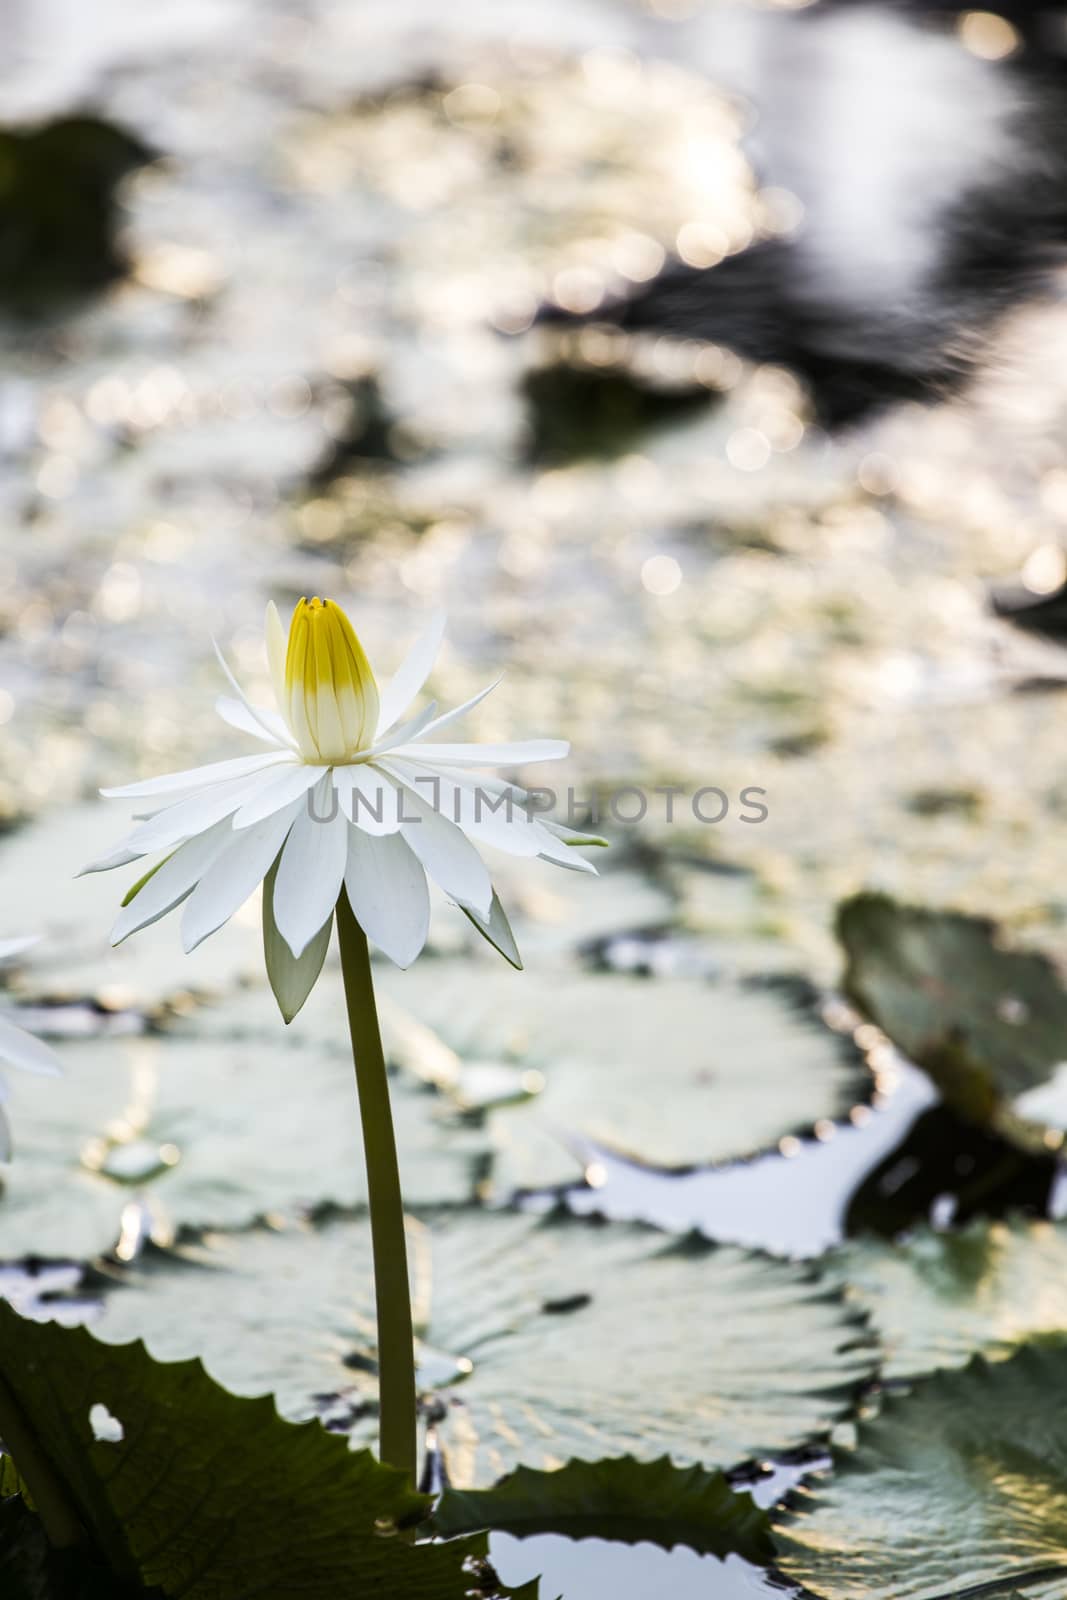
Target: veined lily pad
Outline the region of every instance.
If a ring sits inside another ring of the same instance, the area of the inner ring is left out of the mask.
[[[1067,1338],[1024,1346],[1009,1359],[991,1364],[977,1356],[965,1370],[937,1372],[902,1396],[888,1395],[877,1418],[860,1425],[856,1449],[836,1454],[831,1481],[803,1495],[801,1511],[778,1536],[779,1562],[785,1573],[827,1600],[945,1600],[965,1594],[1007,1596],[1016,1586],[1031,1600],[1062,1600],[1067,1573]]]
[[[33,1504],[58,1544],[84,1539],[87,1561],[98,1561],[120,1584],[143,1585],[191,1600],[239,1600],[257,1592],[284,1600],[329,1600],[341,1593],[404,1595],[409,1600],[462,1600],[478,1587],[466,1563],[483,1552],[484,1540],[414,1546],[379,1532],[382,1522],[418,1521],[428,1508],[427,1498],[411,1493],[402,1473],[348,1447],[314,1423],[297,1426],[282,1420],[269,1400],[240,1400],[213,1383],[197,1361],[166,1365],[152,1360],[142,1345],[103,1346],[86,1331],[24,1321],[8,1306],[0,1305],[0,1429]]]
[[[177,1225],[239,1227],[268,1212],[327,1202],[352,1206],[365,1200],[365,1171],[353,1067],[342,1024],[328,1032],[281,1023],[266,985],[232,996],[220,1006],[199,1011],[168,1033],[132,1039],[96,1040],[65,1047],[63,1080],[19,1078],[11,1087],[16,1159],[4,1173],[0,1204],[0,1259],[29,1254],[83,1258],[109,1249],[119,1237],[123,1207],[135,1191],[145,1195],[161,1238]],[[472,1196],[486,1142],[476,1130],[450,1127],[450,1107],[402,1075],[394,1084],[393,1101],[406,1190],[415,1204],[459,1202]]]
[[[493,1183],[498,1192],[555,1185],[578,1177],[583,1161],[566,1149],[566,1137],[597,1143],[657,1167],[681,1168],[745,1156],[818,1119],[840,1117],[867,1091],[869,1080],[857,1054],[782,987],[666,978],[653,980],[542,967],[517,975],[498,964],[425,961],[408,972],[382,972],[381,990],[467,1060],[510,1061],[543,1078],[544,1089],[533,1104],[494,1111],[489,1125],[496,1152]]]
[[[708,1460],[726,1464],[822,1435],[845,1410],[857,1385],[870,1375],[874,1357],[861,1320],[808,1269],[692,1238],[670,1241],[650,1229],[593,1223],[556,1213],[541,1220],[526,1214],[465,1210],[413,1224],[410,1244],[420,1377],[453,1485],[490,1484],[520,1462],[539,1469],[629,1453],[646,1462],[668,1453],[677,1464]],[[213,1237],[189,1259],[147,1269],[110,1297],[100,1327],[109,1340],[142,1334],[159,1356],[201,1354],[212,1375],[243,1394],[274,1392],[284,1412],[297,1418],[325,1412],[360,1439],[373,1436],[376,1398],[372,1277],[367,1221],[339,1218],[314,1228]]]
[[[881,894],[861,894],[842,904],[838,914],[838,934],[848,957],[844,985],[849,996],[901,1050],[932,1076],[944,1099],[960,1113],[1024,1144],[1042,1145],[1042,1128],[1024,1124],[1016,1098],[1045,1084],[1067,1053],[1067,992],[1053,966],[1042,954],[1004,949],[995,924],[985,919],[903,905]]]
[[[1019,1343],[1035,1335],[1067,1330],[1067,1230],[1051,1223],[1018,1221],[975,1224],[958,1233],[937,1233],[924,1229],[898,1246],[873,1240],[852,1241],[834,1254],[829,1270],[838,1272],[857,1302],[869,1315],[884,1350],[883,1374],[899,1379],[966,1363],[976,1351],[995,1358],[1010,1354]]]

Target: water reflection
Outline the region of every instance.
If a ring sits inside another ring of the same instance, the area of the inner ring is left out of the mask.
[[[796,1258],[816,1258],[851,1235],[868,1231],[891,1239],[924,1220],[939,1228],[960,1225],[977,1216],[1001,1216],[1022,1211],[1039,1216],[1063,1216],[1067,1203],[1062,1164],[1056,1158],[1028,1156],[995,1135],[965,1122],[938,1102],[937,1091],[921,1071],[901,1061],[894,1089],[860,1126],[838,1124],[830,1137],[782,1140],[784,1148],[732,1166],[673,1176],[631,1164],[600,1148],[587,1148],[587,1183],[568,1192],[568,1204],[579,1213],[597,1212],[617,1220],[644,1220],[676,1232],[697,1228],[712,1238]]]
[[[490,1560],[505,1583],[517,1586],[541,1574],[540,1594],[549,1600],[560,1594],[567,1600],[599,1600],[610,1595],[616,1600],[660,1600],[667,1594],[674,1600],[753,1600],[754,1596],[778,1597],[800,1593],[796,1586],[782,1584],[734,1554],[721,1559],[698,1555],[682,1546],[668,1552],[646,1543],[630,1546],[594,1539],[574,1541],[560,1535],[541,1535],[523,1540],[496,1532],[490,1539]]]
[[[988,12],[952,13],[927,4],[904,8],[864,4],[780,11],[743,7],[705,8],[656,36],[657,47],[703,69],[746,108],[745,148],[758,180],[755,234],[731,237],[717,206],[681,225],[667,266],[636,287],[622,285],[582,306],[557,293],[543,315],[549,320],[593,319],[632,332],[644,330],[716,347],[722,343],[750,361],[788,366],[811,384],[819,420],[836,427],[901,399],[943,394],[965,378],[983,354],[983,330],[1014,301],[1043,291],[1067,244],[1061,64],[1067,41],[1055,18],[1020,8],[1013,20]],[[710,191],[713,166],[703,172]]]

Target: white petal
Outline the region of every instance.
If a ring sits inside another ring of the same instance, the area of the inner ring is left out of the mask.
[[[219,716],[231,726],[275,747],[292,748],[292,742],[283,719],[275,712],[265,708],[256,707],[254,716],[243,701],[230,696],[218,696],[215,708]]]
[[[0,961],[10,958],[24,951],[39,942],[41,935],[29,935],[0,940]]]
[[[315,797],[315,816],[307,807],[301,806],[286,841],[275,878],[273,907],[276,926],[295,957],[299,957],[324,924],[336,904],[346,869],[348,835],[351,831],[346,818],[339,812],[328,821],[316,821],[316,815],[325,815],[331,798],[328,780],[324,780]]]
[[[465,716],[499,686],[502,677],[499,677],[464,703],[444,713],[429,725],[425,731],[429,733],[433,733]]]
[[[590,875],[599,875],[598,870],[593,864],[575,851],[564,847],[539,852],[539,858],[566,869]]]
[[[50,1047],[11,1021],[9,1016],[0,1014],[0,1060],[18,1068],[39,1075],[53,1076],[61,1075],[62,1070],[59,1059]]]
[[[324,769],[299,763],[291,763],[283,770],[271,775],[258,792],[239,809],[234,818],[234,827],[240,829],[248,827],[304,796],[323,777]]]
[[[174,773],[116,788],[101,789],[100,794],[106,798],[136,798],[186,790],[198,790],[203,787],[254,773],[288,758],[284,752],[268,752],[232,759]]]
[[[264,731],[272,740],[276,737],[272,732],[269,719],[272,713],[263,713],[250,702],[228,665],[217,642],[212,640],[215,653],[223,672],[235,694],[252,718],[260,723]],[[291,749],[297,749],[296,742],[286,729],[283,735],[283,742]]]
[[[444,635],[446,617],[444,611],[437,611],[423,634],[418,638],[399,668],[381,694],[379,718],[376,734],[379,738],[390,729],[422,689],[432,669]]]
[[[543,739],[510,743],[458,744],[413,743],[394,750],[393,754],[430,763],[442,762],[464,767],[473,766],[511,766],[525,763],[561,759],[569,753],[569,741]]]
[[[532,858],[555,846],[556,840],[521,803],[522,793],[492,779],[469,778],[458,780],[424,766],[418,767],[391,756],[384,765],[407,786],[416,785],[414,791],[473,839],[501,849],[510,854]]]
[[[167,849],[202,832],[224,818],[231,816],[271,784],[273,773],[256,773],[248,777],[214,785],[167,808],[135,829],[123,842],[126,848],[137,851],[141,855]]]
[[[98,872],[112,870],[118,867],[133,863],[141,858],[141,854],[135,850],[131,850],[123,843],[107,855],[96,859],[92,862],[81,868],[75,876],[79,877]]]
[[[468,907],[487,918],[492,904],[493,890],[489,873],[477,850],[459,827],[437,811],[423,799],[409,791],[406,796],[405,813],[418,815],[419,821],[403,824],[403,836],[426,870],[445,892],[461,906]]]
[[[220,927],[242,906],[266,875],[277,856],[302,804],[297,800],[286,810],[278,812],[249,828],[231,832],[221,851],[201,877],[184,910],[181,925],[183,947],[187,953]]]
[[[287,648],[287,636],[275,604],[272,600],[267,606],[265,627],[266,649],[272,684],[278,709],[280,713],[287,702],[285,683],[285,667]]]
[[[400,834],[375,837],[350,828],[345,886],[352,911],[368,938],[400,967],[407,967],[417,958],[425,943],[429,926],[429,897],[424,868]]]
[[[410,741],[433,725],[433,720],[438,704],[432,700],[421,712],[407,722],[402,724],[391,733],[375,744],[372,751],[375,755]]]
[[[380,835],[397,832],[401,824],[400,788],[395,779],[382,768],[369,762],[333,768],[333,781],[341,808],[348,820],[369,834]]]
[[[139,891],[120,912],[111,933],[111,944],[116,945],[133,933],[157,921],[187,896],[233,835],[229,820],[224,819],[213,827],[189,840],[158,868]]]
[[[13,1152],[13,1144],[9,1119],[4,1111],[0,1107],[0,1163],[11,1163]]]

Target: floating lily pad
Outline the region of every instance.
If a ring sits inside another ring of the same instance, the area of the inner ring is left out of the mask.
[[[135,1192],[146,1195],[158,1237],[167,1237],[177,1225],[241,1227],[263,1213],[329,1202],[352,1206],[366,1197],[364,1160],[352,1061],[343,1032],[284,1026],[264,985],[197,1012],[166,1033],[137,1039],[94,1040],[64,1049],[64,1080],[20,1078],[11,1088],[16,1158],[4,1172],[0,1208],[0,1259],[36,1254],[80,1259],[108,1249],[118,1240],[123,1207]],[[485,1137],[474,1129],[456,1127],[449,1105],[406,1076],[394,1080],[393,1101],[406,1191],[417,1205],[461,1201],[471,1197],[483,1167]]]
[[[124,894],[140,874],[137,866],[74,878],[88,862],[106,855],[129,829],[130,810],[102,800],[48,812],[5,836],[0,846],[0,875],[8,905],[27,907],[28,931],[45,935],[27,958],[22,988],[34,995],[72,994],[79,998],[105,997],[111,1003],[148,1010],[180,992],[199,991],[216,996],[239,978],[263,973],[261,924],[257,909],[249,907],[188,956],[182,952],[178,917],[165,918],[113,949],[108,940]]]
[[[383,972],[381,990],[465,1059],[515,1063],[543,1079],[543,1091],[533,1104],[494,1111],[488,1124],[496,1150],[493,1179],[498,1192],[560,1184],[579,1176],[588,1140],[659,1168],[683,1168],[745,1156],[820,1118],[840,1117],[868,1091],[869,1079],[857,1051],[819,1022],[812,1006],[785,986],[663,978],[654,980],[543,967],[518,974],[484,963],[437,960],[398,974]],[[577,1141],[577,1153],[568,1152],[567,1138]]]
[[[1041,954],[1005,949],[995,924],[985,919],[903,905],[883,895],[863,894],[843,903],[838,916],[838,933],[847,955],[844,989],[897,1046],[932,1077],[947,1102],[964,1115],[1010,1132],[1017,1120],[1010,1103],[1046,1082],[1067,1051],[1067,994],[1053,965]],[[1027,1130],[1016,1128],[1017,1136],[1025,1140]]]
[[[1006,1595],[1016,1586],[1031,1600],[1062,1600],[1067,1567],[1067,1338],[1025,1346],[1008,1360],[990,1363],[977,1356],[965,1370],[940,1372],[920,1382],[905,1396],[887,1396],[879,1417],[860,1425],[856,1449],[836,1454],[832,1480],[802,1495],[801,1511],[778,1536],[779,1562],[785,1573],[827,1600],[940,1600],[966,1593]]]
[[[678,1465],[711,1459],[725,1464],[822,1435],[842,1413],[874,1362],[862,1319],[808,1269],[691,1238],[667,1242],[653,1230],[574,1219],[467,1210],[412,1224],[410,1246],[421,1387],[445,1454],[450,1481],[459,1487],[490,1483],[519,1463],[542,1469],[629,1452],[646,1463],[668,1453]],[[214,1237],[185,1259],[148,1268],[109,1298],[100,1326],[106,1339],[143,1335],[159,1356],[201,1354],[213,1375],[242,1394],[273,1392],[286,1415],[324,1414],[360,1439],[374,1436],[376,1395],[370,1231],[365,1220],[337,1218],[318,1227]]]
[[[1018,1221],[976,1224],[959,1233],[937,1233],[924,1229],[899,1246],[870,1240],[851,1242],[835,1253],[829,1270],[835,1271],[870,1318],[884,1350],[883,1373],[889,1377],[909,1377],[939,1368],[964,1365],[976,1351],[996,1358],[1010,1354],[1018,1344],[1035,1335],[1067,1330],[1067,1230],[1052,1223]]]
[[[122,1583],[143,1584],[191,1600],[235,1600],[260,1591],[280,1600],[325,1600],[343,1592],[401,1594],[414,1600],[463,1600],[475,1581],[466,1563],[483,1552],[484,1540],[413,1546],[378,1532],[382,1522],[418,1521],[428,1508],[428,1500],[411,1492],[401,1471],[379,1464],[369,1452],[354,1453],[315,1423],[297,1426],[282,1420],[269,1400],[241,1400],[223,1391],[195,1361],[166,1365],[153,1361],[141,1344],[103,1346],[86,1331],[32,1323],[0,1304],[0,1428],[33,1504],[50,1528],[81,1532],[90,1553]]]
[[[634,1544],[645,1541],[670,1549],[682,1544],[702,1554],[724,1555],[733,1551],[756,1563],[765,1562],[770,1556],[769,1517],[747,1493],[734,1491],[723,1474],[696,1466],[678,1468],[666,1457],[650,1463],[627,1457],[597,1462],[572,1461],[557,1471],[546,1472],[520,1467],[491,1490],[447,1490],[434,1512],[434,1525],[445,1537],[486,1528],[525,1537],[552,1531],[574,1538],[598,1538]]]

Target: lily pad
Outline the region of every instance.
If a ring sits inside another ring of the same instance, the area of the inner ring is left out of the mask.
[[[354,1453],[315,1423],[296,1425],[283,1421],[268,1400],[239,1400],[211,1381],[197,1361],[166,1365],[152,1360],[142,1345],[103,1346],[86,1331],[24,1321],[8,1306],[0,1305],[0,1428],[35,1509],[54,1542],[65,1548],[82,1544],[122,1582],[152,1586],[189,1600],[234,1600],[260,1591],[280,1600],[325,1600],[343,1592],[402,1594],[414,1600],[462,1600],[474,1581],[465,1563],[483,1553],[484,1540],[413,1546],[379,1532],[382,1523],[419,1521],[429,1502],[408,1488],[403,1473],[378,1463],[369,1452]]]
[[[1046,1082],[1067,1051],[1067,993],[1053,965],[1042,954],[1005,949],[996,925],[987,919],[902,905],[883,895],[862,894],[842,904],[836,926],[848,960],[843,984],[848,995],[902,1051],[932,1076],[945,1100],[963,1115],[1009,1132],[1019,1120],[1011,1102]]]
[[[174,995],[192,990],[218,996],[239,978],[257,976],[264,970],[259,910],[250,905],[188,956],[182,952],[177,918],[166,918],[113,949],[108,938],[124,894],[140,874],[136,866],[74,878],[89,861],[105,856],[129,828],[129,809],[102,800],[49,811],[9,833],[0,844],[0,876],[8,905],[30,907],[28,930],[45,936],[26,961],[22,987],[33,995],[62,993],[85,997],[104,997],[112,1004],[151,1010]]]
[[[892,1378],[909,1377],[939,1368],[963,1366],[976,1351],[994,1359],[1011,1354],[1018,1344],[1033,1336],[1067,1329],[1067,1230],[1052,1223],[1017,1221],[975,1224],[957,1233],[936,1233],[925,1228],[897,1246],[872,1240],[854,1241],[836,1252],[830,1265],[871,1320],[884,1350],[883,1375]]]
[[[553,1470],[575,1456],[589,1460],[629,1453],[647,1463],[667,1453],[679,1464],[711,1460],[728,1463],[821,1436],[842,1414],[874,1362],[862,1320],[810,1270],[692,1237],[668,1242],[652,1229],[587,1222],[557,1212],[542,1220],[527,1214],[465,1210],[411,1223],[410,1247],[420,1386],[454,1486],[487,1485],[518,1464]],[[160,1357],[201,1355],[211,1373],[241,1394],[272,1392],[289,1416],[323,1415],[363,1440],[375,1431],[375,1330],[369,1231],[365,1219],[337,1217],[316,1227],[213,1237],[180,1259],[149,1266],[109,1298],[100,1327],[109,1340],[142,1335]]]
[[[401,973],[383,973],[382,991],[466,1060],[511,1062],[539,1075],[543,1089],[533,1105],[503,1108],[491,1114],[488,1127],[496,1150],[492,1182],[497,1192],[552,1186],[578,1178],[592,1143],[659,1168],[677,1169],[743,1157],[816,1120],[843,1116],[869,1088],[869,1076],[849,1042],[820,1024],[812,1007],[783,985],[664,978],[655,980],[550,967],[514,974],[498,964],[437,960]]]
[[[723,1474],[696,1466],[677,1468],[667,1456],[652,1462],[639,1462],[631,1456],[592,1463],[573,1460],[557,1471],[543,1472],[521,1467],[490,1490],[447,1490],[434,1512],[434,1527],[445,1537],[486,1528],[524,1537],[552,1531],[573,1538],[598,1538],[634,1544],[647,1541],[669,1550],[680,1544],[703,1554],[724,1555],[733,1551],[758,1564],[770,1558],[769,1517],[745,1492],[735,1492]]]
[[[0,1192],[0,1260],[30,1254],[82,1259],[110,1249],[119,1237],[123,1208],[135,1193],[147,1198],[155,1237],[166,1239],[178,1225],[240,1227],[262,1214],[330,1202],[351,1207],[366,1199],[365,1172],[352,1060],[342,1032],[283,1026],[266,986],[232,995],[223,1005],[198,1011],[162,1034],[133,1039],[101,1039],[65,1047],[63,1081],[21,1078],[11,1088],[16,1153]],[[409,1077],[394,1082],[393,1102],[406,1191],[416,1204],[452,1203],[471,1197],[482,1169],[486,1139],[477,1130],[450,1126],[450,1107]]]
[[[990,1363],[978,1356],[964,1370],[935,1373],[902,1396],[887,1395],[879,1416],[860,1425],[855,1450],[836,1454],[831,1481],[801,1494],[800,1512],[778,1536],[779,1563],[785,1573],[827,1600],[943,1600],[966,1593],[1006,1596],[1017,1586],[1031,1600],[1062,1600],[1067,1564],[1067,1338],[1024,1346],[1008,1360]]]

